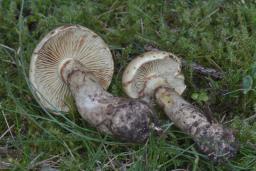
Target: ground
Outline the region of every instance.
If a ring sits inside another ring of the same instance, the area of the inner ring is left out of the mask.
[[[65,0],[0,0],[0,143],[0,169],[8,166],[14,170],[34,170],[48,166],[64,170],[113,170],[117,169],[138,170],[169,170],[173,169],[202,170],[256,170],[256,126],[255,121],[256,103],[256,61],[256,2],[251,0],[229,1],[218,0],[212,1],[180,0],[129,0],[125,1],[111,0],[75,0],[71,1]],[[197,150],[191,138],[180,131],[167,118],[159,108],[157,110],[161,119],[161,124],[166,132],[166,136],[160,138],[153,134],[145,144],[127,144],[118,140],[99,133],[80,118],[74,107],[69,114],[62,116],[54,116],[41,108],[34,98],[29,88],[28,73],[30,58],[33,50],[42,37],[52,29],[65,24],[79,24],[93,30],[102,37],[111,49],[115,63],[115,71],[111,86],[108,91],[119,96],[125,96],[121,86],[121,77],[125,66],[137,55],[145,51],[145,47],[152,46],[173,53],[189,62],[195,62],[209,68],[213,68],[223,73],[224,77],[220,80],[215,80],[209,77],[197,74],[189,67],[182,68],[186,78],[187,90],[183,96],[187,100],[197,106],[215,122],[220,122],[234,130],[240,142],[240,151],[234,159],[226,161],[222,164],[215,164]]]

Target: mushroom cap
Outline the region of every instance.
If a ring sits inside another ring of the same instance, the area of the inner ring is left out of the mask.
[[[162,51],[150,51],[138,56],[130,62],[123,73],[122,82],[124,90],[128,96],[132,98],[136,98],[146,96],[153,96],[156,88],[163,86],[167,86],[174,89],[177,93],[181,95],[184,91],[186,89],[186,85],[184,83],[184,77],[181,71],[181,61],[178,57],[171,53]]]
[[[107,89],[111,82],[114,66],[112,55],[108,47],[105,43],[102,38],[88,28],[77,25],[65,25],[57,28],[53,30],[42,39],[35,49],[32,55],[30,66],[29,78],[33,87],[36,91],[37,99],[44,107],[53,111],[60,111],[67,112],[69,107],[65,103],[67,97],[71,97],[71,93],[67,85],[62,80],[59,71],[59,69],[64,62],[70,59],[78,60],[85,66],[86,70],[93,73],[101,86],[105,89]]]

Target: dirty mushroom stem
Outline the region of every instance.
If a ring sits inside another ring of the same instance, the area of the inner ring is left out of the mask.
[[[131,142],[144,142],[148,138],[150,129],[151,115],[153,115],[153,112],[145,102],[138,100],[123,98],[116,97],[107,92],[101,87],[96,78],[91,72],[88,72],[83,64],[76,60],[67,60],[62,63],[59,70],[59,73],[63,81],[70,87],[71,93],[75,100],[78,111],[84,119],[88,121],[92,125],[102,132],[112,135],[124,140]]]
[[[171,53],[162,51],[153,51],[149,52],[146,52],[133,59],[126,68],[124,72],[122,81],[125,92],[132,98],[141,98],[151,104],[157,104],[163,107],[164,110],[172,122],[183,131],[192,137],[198,146],[200,150],[207,154],[211,158],[215,161],[221,161],[224,159],[228,159],[236,154],[238,149],[237,142],[232,131],[223,127],[222,125],[218,124],[210,123],[204,115],[196,107],[184,100],[181,96],[186,88],[184,81],[185,78],[181,71],[181,61],[178,57]]]
[[[234,136],[231,130],[225,128],[219,124],[214,124],[210,123],[204,115],[195,107],[186,101],[176,92],[172,89],[168,87],[160,87],[155,90],[155,95],[156,101],[159,105],[163,107],[167,115],[174,123],[178,127],[185,132],[191,136],[198,146],[204,153],[208,154],[208,157],[216,161],[219,161],[223,159],[232,157],[236,154],[237,150],[237,144]]]

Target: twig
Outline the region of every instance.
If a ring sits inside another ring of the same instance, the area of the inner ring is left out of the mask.
[[[185,66],[192,68],[193,71],[195,72],[203,75],[212,77],[214,79],[219,80],[223,78],[223,74],[220,72],[214,69],[210,68],[203,67],[203,66],[193,62],[191,63],[183,59],[182,60],[182,65]]]
[[[209,76],[216,80],[219,80],[223,78],[223,74],[219,71],[218,71],[215,69],[203,67],[203,66],[193,62],[192,63],[187,61],[183,59],[182,60],[182,66],[184,67],[188,67],[192,68],[193,71],[197,73],[205,76]],[[144,48],[147,51],[159,51],[159,49],[151,45],[145,45]]]

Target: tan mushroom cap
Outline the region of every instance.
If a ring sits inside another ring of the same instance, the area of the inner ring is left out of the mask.
[[[101,37],[100,37],[95,33],[87,28],[77,25],[70,25],[66,26],[62,26],[55,29],[45,36],[37,46],[34,51],[31,58],[29,78],[32,85],[35,89],[40,103],[45,107],[53,111],[62,111],[67,112],[68,108],[65,102],[66,97],[70,97],[71,95],[70,91],[67,85],[63,82],[59,73],[59,69],[65,60],[74,59],[80,61],[88,71],[92,72],[98,80],[101,86],[105,89],[110,85],[113,73],[114,64],[110,50]]]
[[[168,86],[174,89],[177,93],[181,95],[184,91],[186,89],[186,85],[184,83],[184,77],[181,71],[181,62],[179,58],[173,54],[168,52],[160,51],[150,51],[138,56],[129,63],[125,70],[122,78],[122,82],[124,90],[129,97],[134,98],[142,97],[146,95],[153,95],[155,89],[161,86]]]

